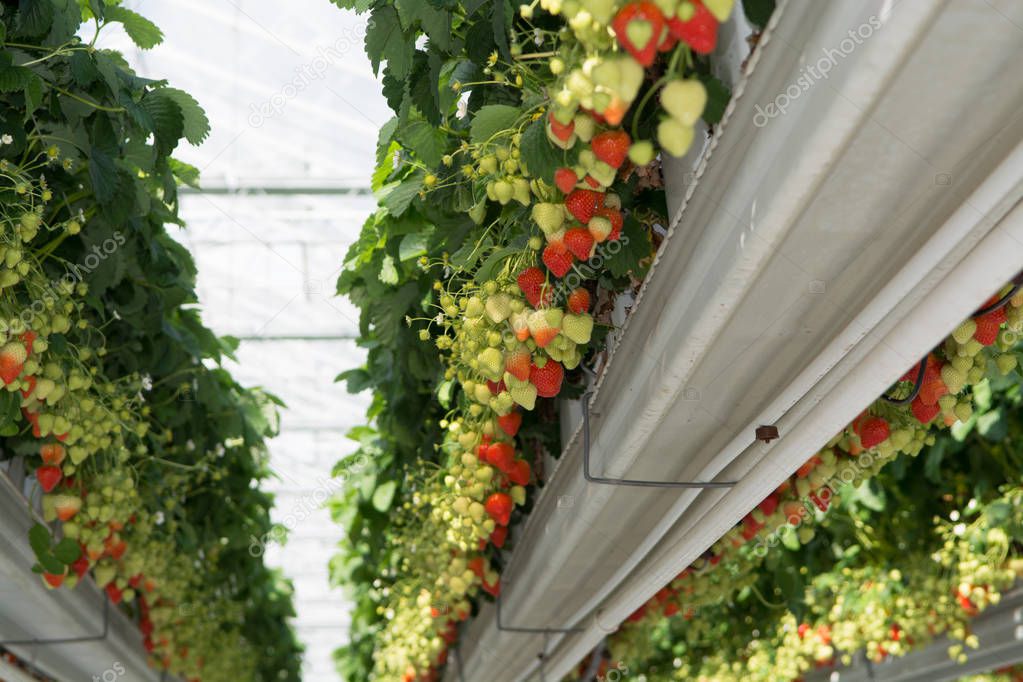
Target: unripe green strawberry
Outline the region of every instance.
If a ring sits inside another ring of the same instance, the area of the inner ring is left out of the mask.
[[[954,367],[949,364],[945,364],[941,370],[941,379],[949,389],[950,393],[955,394],[961,391],[965,384],[966,377]]]
[[[577,344],[583,345],[588,343],[591,337],[593,326],[593,318],[586,314],[570,314],[564,316],[561,328],[565,337]]]
[[[502,352],[496,348],[488,347],[479,354],[479,371],[488,378],[494,381],[498,381],[502,375],[504,370],[504,360]]]
[[[514,193],[514,188],[512,184],[506,180],[499,180],[494,182],[493,189],[494,197],[501,205],[505,205],[512,200]]]
[[[581,0],[581,4],[591,16],[598,24],[605,25],[609,24],[615,13],[615,0]]]
[[[734,0],[702,0],[702,3],[718,22],[725,22],[728,18],[734,4]]]
[[[608,187],[614,183],[617,173],[617,169],[602,161],[597,161],[589,170],[589,175],[599,182],[601,186]]]
[[[532,197],[529,183],[524,177],[518,177],[512,182],[514,199],[523,206],[527,206],[532,202]]]
[[[955,408],[958,403],[957,398],[951,394],[945,394],[938,399],[938,404],[943,414],[949,415],[953,414]]]
[[[621,83],[622,77],[618,59],[614,58],[606,58],[602,61],[593,67],[591,74],[594,83],[599,86],[615,92],[619,92],[621,88]]]
[[[968,421],[971,417],[973,413],[973,409],[971,404],[967,402],[960,402],[956,407],[954,411],[955,416],[961,421],[964,422]]]
[[[514,402],[508,391],[503,391],[493,398],[493,410],[500,416],[504,416],[514,408]]]
[[[630,160],[637,166],[644,166],[648,164],[654,159],[655,151],[651,142],[645,140],[641,140],[634,143],[630,146],[628,155]]]
[[[116,566],[111,562],[103,560],[93,568],[93,574],[96,584],[101,588],[112,582],[116,575]]]
[[[527,382],[518,385],[514,387],[510,387],[509,392],[514,402],[527,410],[534,410],[537,393],[535,386]]]
[[[524,487],[520,485],[516,485],[511,488],[510,493],[512,499],[517,505],[521,505],[525,504],[526,498],[526,492]]]
[[[562,204],[546,203],[535,203],[531,211],[533,219],[540,228],[548,237],[553,233],[561,229],[564,223],[565,216]]]
[[[475,399],[476,402],[480,404],[488,404],[492,394],[485,383],[474,384],[474,389],[470,396]]]
[[[1011,353],[1005,353],[996,357],[996,364],[1001,374],[1006,375],[1013,371],[1017,367],[1018,360],[1015,354]]]
[[[974,366],[973,357],[957,356],[952,359],[951,364],[956,370],[963,374],[965,374]]]
[[[572,349],[563,354],[562,364],[566,370],[572,370],[579,366],[582,358],[582,355],[578,347],[573,347]]]
[[[979,367],[975,367],[967,373],[967,382],[972,384],[979,383],[983,379],[985,374],[985,370]]]
[[[507,294],[501,293],[497,293],[488,297],[485,306],[486,313],[489,319],[495,324],[499,324],[508,318],[512,314],[511,303],[511,299]]]
[[[477,296],[473,296],[467,300],[464,312],[465,312],[465,317],[474,319],[482,316],[485,311],[482,300]]]
[[[707,92],[702,82],[696,79],[687,79],[683,80],[675,80],[665,85],[661,92],[661,102],[664,109],[672,118],[686,127],[692,127],[700,118],[707,103]]]
[[[486,174],[496,174],[498,169],[498,161],[496,157],[492,155],[487,155],[480,159],[479,166],[480,171]]]
[[[593,137],[596,132],[596,123],[590,115],[583,113],[577,113],[574,118],[575,133],[582,142],[589,142]]]
[[[972,339],[977,328],[976,322],[971,318],[963,322],[953,331],[952,336],[958,343],[965,344],[971,339]]]
[[[610,235],[613,229],[612,224],[609,219],[603,216],[595,216],[590,219],[587,225],[589,231],[594,240],[598,243],[604,242]]]
[[[682,156],[688,151],[694,136],[694,129],[679,122],[671,117],[663,120],[658,126],[658,140],[662,148],[668,153],[674,156]]]

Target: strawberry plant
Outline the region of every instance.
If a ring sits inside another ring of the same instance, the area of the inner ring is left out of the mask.
[[[179,224],[177,185],[197,182],[197,171],[171,157],[180,140],[200,144],[209,129],[204,112],[186,92],[137,76],[117,52],[95,48],[95,35],[117,22],[142,49],[162,40],[158,27],[129,9],[102,1],[58,3],[41,0],[0,7],[0,458],[21,457],[39,487],[35,500],[45,520],[29,533],[41,580],[50,588],[75,589],[80,580],[92,579],[114,604],[138,618],[152,665],[184,679],[299,679],[299,648],[285,620],[292,615],[289,586],[248,552],[249,538],[268,533],[270,498],[253,485],[267,476],[265,439],[275,432],[274,398],[239,386],[220,365],[238,342],[214,336],[202,323],[195,306],[195,268],[189,254],[167,232],[168,225]]]

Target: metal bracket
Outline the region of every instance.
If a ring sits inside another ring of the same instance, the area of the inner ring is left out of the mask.
[[[104,640],[108,636],[109,626],[109,615],[110,601],[104,597],[103,624],[102,634],[97,635],[65,638],[47,639],[9,640],[4,641],[0,641],[0,646],[26,646],[79,643]]]
[[[583,427],[583,471],[584,479],[590,483],[609,485],[675,489],[684,488],[688,489],[721,488],[729,488],[737,485],[738,481],[718,481],[700,482],[686,481],[682,482],[668,481],[653,481],[617,478],[617,479],[595,476],[591,473],[590,462],[590,441],[589,402],[594,392],[588,391],[582,395]]]
[[[511,626],[503,624],[501,618],[502,590],[498,595],[495,601],[496,611],[496,625],[498,630],[504,632],[510,632],[526,634],[542,634],[546,636],[553,634],[564,634],[581,632],[583,628],[542,628]],[[504,587],[508,586],[505,583]]]

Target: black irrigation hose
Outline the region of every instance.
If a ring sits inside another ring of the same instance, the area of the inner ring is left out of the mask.
[[[1012,285],[1008,292],[993,303],[977,310],[971,315],[971,319],[975,319],[996,311],[1008,304],[1011,299],[1023,289],[1023,270],[1012,279]],[[882,395],[881,398],[890,404],[903,405],[910,403],[919,395],[925,375],[928,361],[926,357],[920,361],[920,367],[915,380],[913,389],[906,398],[897,399],[887,395]]]
[[[913,388],[909,395],[903,398],[894,398],[888,395],[882,395],[881,398],[888,403],[895,405],[903,405],[911,403],[920,393],[925,376],[928,362],[928,357],[926,357],[919,362],[919,369],[916,376]]]

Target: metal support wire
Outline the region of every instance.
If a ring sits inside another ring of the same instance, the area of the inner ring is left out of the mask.
[[[104,640],[108,636],[109,626],[109,600],[104,597],[103,622],[102,633],[98,635],[74,637],[50,639],[40,639],[12,640],[0,641],[0,646],[25,646],[67,644],[87,642]]]
[[[582,395],[583,425],[583,474],[586,481],[590,483],[609,485],[675,489],[684,488],[688,489],[699,488],[729,488],[737,485],[738,481],[710,481],[706,482],[688,481],[679,482],[671,481],[654,481],[594,476],[591,472],[590,463],[590,440],[589,403],[593,393],[589,391]]]

